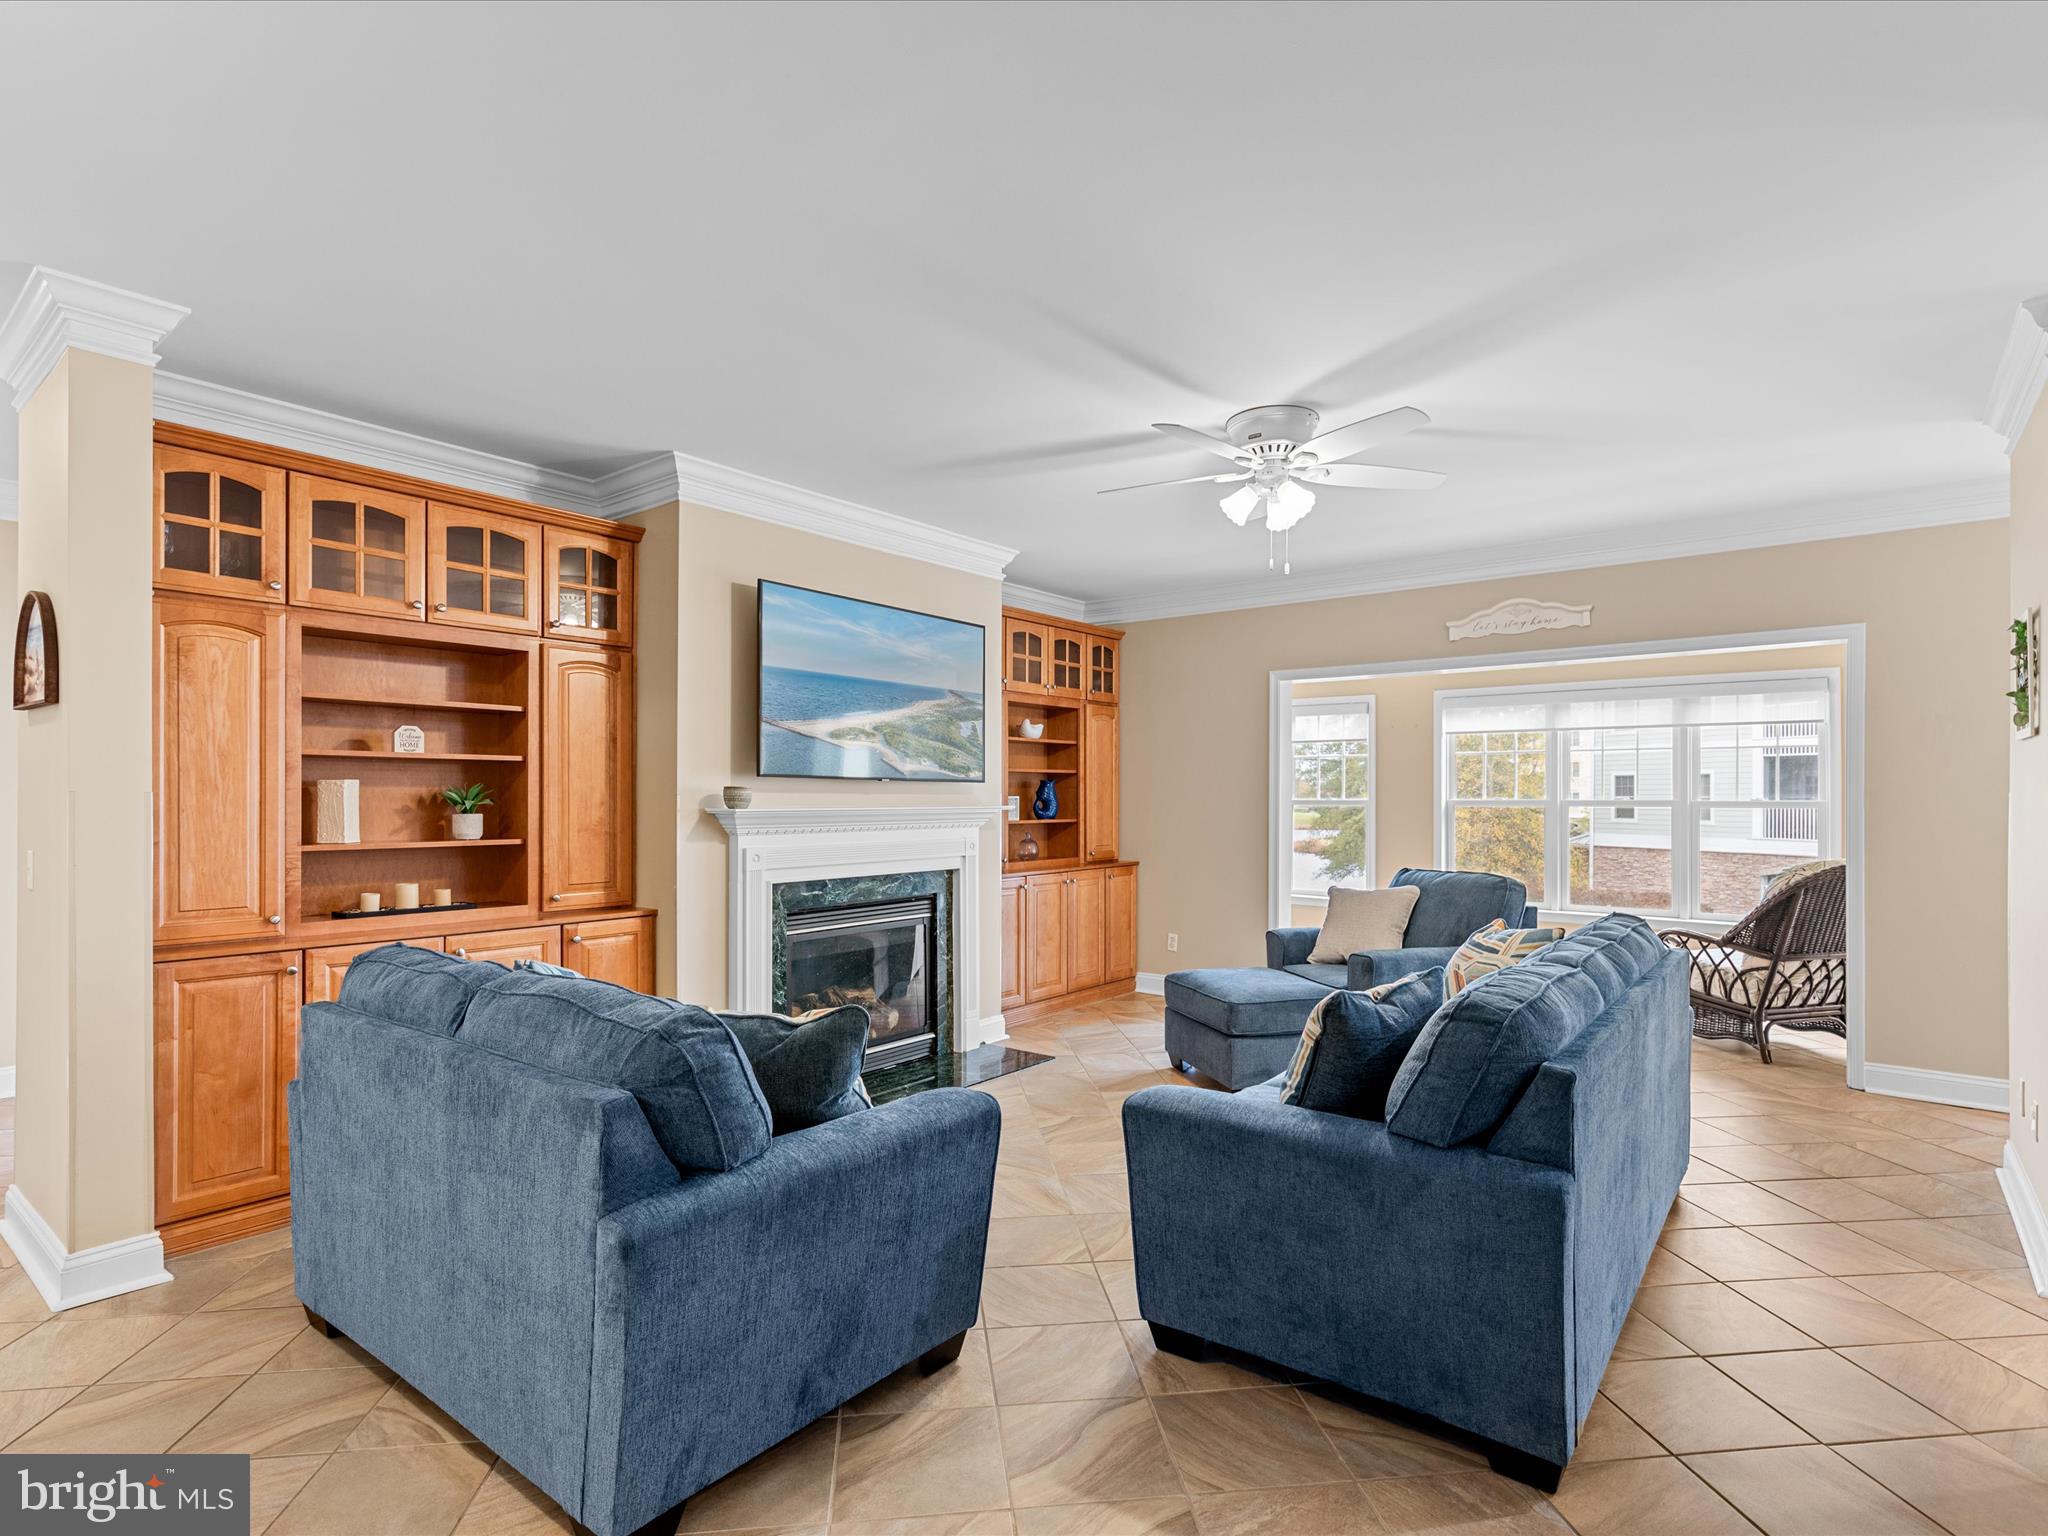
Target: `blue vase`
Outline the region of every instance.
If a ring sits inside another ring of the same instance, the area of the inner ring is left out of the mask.
[[[1054,779],[1046,778],[1040,781],[1032,805],[1034,816],[1041,820],[1057,817],[1059,808]]]

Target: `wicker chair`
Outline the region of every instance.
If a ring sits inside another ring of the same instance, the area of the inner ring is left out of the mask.
[[[1718,938],[1675,929],[1659,935],[1669,946],[1686,951],[1691,963],[1690,989],[1695,1035],[1704,1038],[1735,1038],[1757,1047],[1763,1064],[1771,1061],[1768,1033],[1774,1026],[1847,1035],[1846,866],[1839,861],[1818,861],[1783,872],[1766,890],[1759,904]]]

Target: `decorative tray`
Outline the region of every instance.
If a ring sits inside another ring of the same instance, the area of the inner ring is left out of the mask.
[[[441,905],[420,905],[406,908],[382,907],[373,910],[351,909],[331,911],[330,916],[335,919],[357,919],[453,911],[474,909],[478,904],[470,901],[460,901]]]

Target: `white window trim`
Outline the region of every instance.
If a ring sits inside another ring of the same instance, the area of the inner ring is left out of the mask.
[[[1379,784],[1378,767],[1379,721],[1375,694],[1364,694],[1293,699],[1290,692],[1286,708],[1276,712],[1273,722],[1269,838],[1272,854],[1270,877],[1285,906],[1327,906],[1327,896],[1321,893],[1299,893],[1293,889],[1293,847],[1294,719],[1298,712],[1328,712],[1363,709],[1367,716],[1368,790],[1366,801],[1366,860],[1362,882],[1365,889],[1376,886],[1376,828]],[[1288,925],[1289,912],[1280,913],[1282,927]]]
[[[1434,699],[1433,726],[1436,743],[1432,783],[1436,864],[1450,869],[1450,806],[1446,798],[1449,750],[1443,730],[1446,705],[1513,696],[1580,694],[1608,699],[1657,698],[1684,692],[1718,692],[1744,684],[1768,684],[1775,688],[1819,687],[1827,697],[1828,721],[1817,743],[1826,812],[1822,819],[1819,858],[1838,857],[1837,825],[1849,826],[1837,737],[1848,740],[1842,716],[1841,669],[1730,672],[1615,683],[1536,684],[1438,690]],[[1697,887],[1693,845],[1698,836],[1696,822],[1682,839],[1675,801],[1634,801],[1635,806],[1673,806],[1671,849],[1673,894],[1685,899],[1662,913],[1643,913],[1648,918],[1718,931],[1743,914],[1699,914],[1687,910]],[[1558,867],[1557,842],[1546,838],[1546,892],[1536,894],[1540,919],[1582,923],[1600,911],[1544,901],[1550,891],[1566,892],[1566,871]],[[1604,802],[1569,799],[1568,773],[1546,772],[1546,810],[1554,815]],[[1698,784],[1690,731],[1675,731],[1673,784]],[[1716,809],[1738,809],[1786,802],[1715,802]],[[1860,1073],[1860,1028],[1855,1059]]]

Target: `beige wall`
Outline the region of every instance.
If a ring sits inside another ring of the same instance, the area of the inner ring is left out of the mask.
[[[1840,645],[1816,646],[1600,661],[1562,665],[1464,670],[1297,682],[1293,690],[1296,698],[1370,695],[1374,700],[1375,774],[1374,875],[1382,887],[1404,866],[1436,866],[1435,697],[1440,690],[1577,684],[1726,673],[1839,669],[1844,663]],[[1323,912],[1321,904],[1295,904],[1294,922],[1319,927]],[[1568,642],[1569,632],[1552,638]]]
[[[678,838],[684,824],[678,795],[679,733],[678,507],[672,503],[625,520],[646,529],[635,567],[637,606],[635,642],[636,686],[636,902],[662,912],[657,928],[656,990],[662,996],[678,996],[676,923]]]
[[[2038,1112],[2030,1121],[2019,1114],[2023,1082],[2026,1108],[2035,1110],[2048,1086],[2048,988],[2035,946],[2048,921],[2048,732],[2032,738],[2009,740],[2010,773],[2008,923],[2012,955],[2009,1030],[2013,1114],[2010,1145],[2038,1198],[2048,1201],[2048,1143],[2040,1140]],[[2048,608],[2048,397],[2042,398],[2011,460],[2010,615],[2023,615],[2030,607]]]
[[[662,924],[675,933],[675,996],[719,1007],[726,1005],[727,840],[719,824],[700,807],[729,783],[752,786],[757,807],[921,803],[996,804],[999,759],[990,761],[991,781],[972,784],[878,782],[756,777],[757,689],[756,580],[765,577],[982,624],[988,632],[985,690],[991,702],[998,697],[1001,582],[686,503],[653,515],[649,527],[673,520],[677,657],[675,700],[675,896]],[[1000,1011],[1000,832],[993,825],[984,835],[981,853],[981,1015],[987,1019]],[[642,570],[660,548],[653,533],[642,547]],[[651,587],[642,586],[641,624],[648,624]],[[642,754],[643,806],[648,793],[648,759]],[[655,819],[642,810],[643,842]],[[641,900],[653,894],[642,876]]]
[[[1562,641],[1604,644],[1712,636],[1856,622],[1867,625],[1867,1056],[1872,1062],[2002,1077],[2006,1071],[2004,935],[1994,893],[2005,885],[2006,730],[1994,678],[2003,672],[2002,615],[2007,605],[2007,526],[1993,521],[1758,550],[1131,624],[1124,647],[1122,819],[1125,854],[1140,860],[1140,967],[1147,971],[1261,962],[1266,924],[1269,670],[1446,656],[1446,622],[1516,595],[1594,606],[1593,628],[1459,643],[1457,654],[1556,649]],[[1927,1007],[1929,964],[1945,964],[1941,1009]],[[1167,932],[1179,933],[1179,952],[1167,954]]]
[[[151,1060],[151,552],[145,537],[150,508],[151,380],[147,367],[76,351],[66,353],[20,414],[19,583],[51,594],[61,639],[61,701],[54,707],[17,714],[19,855],[34,860],[34,887],[18,893],[17,952],[34,959],[14,975],[18,1056],[16,1183],[72,1252],[153,1231]]]
[[[16,812],[17,792],[16,745],[17,732],[15,711],[0,701],[0,1069],[15,1065],[16,1039],[14,982],[17,960],[15,928],[20,871],[17,856]],[[0,521],[0,629],[4,629],[6,646],[12,647],[12,624],[20,598],[18,575],[18,525],[12,521]]]

